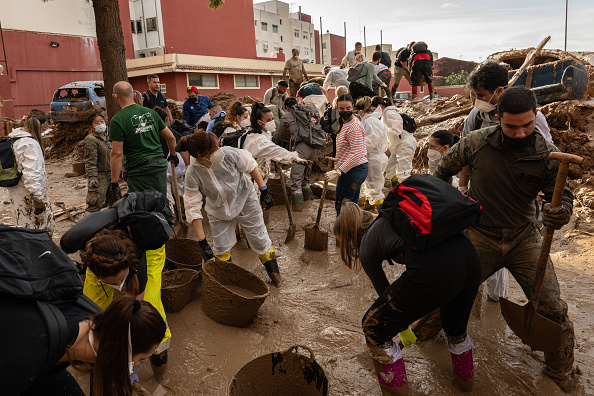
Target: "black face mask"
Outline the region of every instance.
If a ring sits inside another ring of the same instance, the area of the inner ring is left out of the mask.
[[[340,111],[339,114],[340,118],[344,121],[346,121],[352,116],[353,112],[351,111]]]
[[[517,139],[519,138],[511,138],[507,136],[502,132],[502,137],[503,143],[509,146],[509,147],[518,148],[522,148],[527,146],[531,144],[535,141],[536,133],[534,130],[531,134],[523,138]]]

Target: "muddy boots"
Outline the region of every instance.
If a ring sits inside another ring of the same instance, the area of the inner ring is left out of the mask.
[[[301,212],[303,211],[304,197],[301,193],[293,193],[292,196],[292,210],[295,212]]]
[[[473,356],[472,351],[473,345],[468,336],[466,336],[464,340],[456,344],[453,344],[453,339],[448,336],[449,346],[453,370],[454,382],[456,387],[464,392],[471,392],[474,386],[474,377]]]
[[[570,392],[578,386],[579,379],[581,372],[579,368],[574,366],[574,357],[572,353],[571,357],[563,359],[559,358],[556,353],[547,352],[549,353],[545,353],[545,365],[546,363],[545,374],[548,376],[566,393]]]
[[[263,264],[265,268],[267,273],[271,280],[274,286],[279,287],[282,283],[282,277],[280,276],[278,264],[276,260],[276,256],[273,248],[271,247],[269,251],[263,255],[259,255],[260,260]]]
[[[309,187],[305,188],[302,188],[303,200],[305,201],[314,199],[313,198],[313,194],[312,196],[311,188]]]
[[[370,348],[370,353],[374,366],[383,396],[403,396],[408,395],[408,381],[400,347],[396,344],[391,342],[388,346]]]
[[[167,349],[159,354],[154,354],[150,356],[150,361],[154,376],[155,380],[162,385],[167,385],[170,379],[167,367],[168,355],[168,351]]]

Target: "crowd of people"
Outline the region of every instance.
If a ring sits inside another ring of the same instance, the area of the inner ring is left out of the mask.
[[[85,217],[61,237],[59,246],[66,254],[81,251],[85,272],[83,294],[105,312],[91,315],[68,304],[57,305],[69,328],[67,347],[53,367],[46,368],[43,350],[15,360],[29,370],[15,377],[14,394],[60,394],[60,389],[68,389],[71,395],[84,394],[65,368],[69,364],[78,369],[91,363],[96,394],[128,395],[140,386],[135,371],[148,358],[157,381],[165,383],[171,334],[161,299],[161,276],[165,263],[165,238],[139,231],[148,224],[141,215],[131,222],[130,213],[159,212],[167,219],[176,203],[170,183],[175,173],[186,221],[192,225],[204,260],[229,260],[238,235],[243,235],[262,263],[274,287],[282,286],[281,267],[266,228],[268,213],[274,203],[267,186],[270,172],[289,165],[292,210],[302,211],[311,194],[312,168],[321,144],[333,144],[333,166],[322,178],[336,183],[334,232],[344,263],[351,268],[363,268],[379,297],[361,319],[365,338],[383,395],[405,395],[409,388],[399,339],[414,342],[410,324],[437,311],[447,337],[456,387],[468,393],[474,385],[473,345],[466,328],[479,284],[487,280],[488,295],[494,300],[506,296],[510,271],[530,298],[540,243],[536,198],[540,191],[550,203],[559,164],[547,156],[555,150],[545,117],[538,111],[535,95],[524,87],[508,87],[508,70],[500,64],[487,61],[470,74],[467,85],[477,98],[460,138],[445,130],[434,131],[428,140],[428,169],[435,183],[447,182],[450,189],[482,203],[481,222],[422,251],[409,246],[380,212],[389,196],[411,176],[417,143],[407,115],[400,113],[392,98],[402,77],[411,82],[413,98],[417,98],[419,85],[426,84],[433,100],[432,55],[425,42],[413,42],[398,50],[393,70],[390,56],[379,45],[368,62],[358,42],[337,67],[325,66],[323,79],[309,79],[297,48],[286,62],[281,80],[264,94],[264,102],[247,106],[237,101],[223,108],[191,86],[183,106],[183,120],[174,120],[156,74],[147,76],[148,89],[142,94],[124,80],[113,86],[113,98],[121,109],[108,123],[104,115],[95,113],[88,118],[88,135],[84,141],[85,165],[88,181]],[[55,227],[49,198],[40,130],[45,120],[32,113],[9,135],[20,177],[9,189],[14,223],[20,227],[45,230],[51,238]],[[556,351],[545,353],[546,373],[566,392],[575,385],[573,325],[567,314],[567,304],[561,299],[553,265],[549,260],[537,312],[563,326],[562,340]],[[561,207],[543,206],[542,224],[557,230],[571,219],[573,195],[566,186]],[[21,323],[8,321],[0,335],[17,346],[31,342],[26,337],[10,338],[24,331]],[[381,266],[385,260],[402,264],[407,269],[391,284]],[[26,303],[20,308],[34,318],[36,306]],[[202,209],[206,214],[212,237],[207,240]],[[37,344],[49,334],[33,334]],[[115,290],[124,292],[127,296],[114,299]],[[122,198],[121,185],[125,182],[128,194]],[[0,305],[7,308],[9,300],[2,296]]]

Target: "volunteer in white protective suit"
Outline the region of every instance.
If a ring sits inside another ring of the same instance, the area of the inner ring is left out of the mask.
[[[379,107],[382,111],[382,120],[388,129],[388,148],[390,155],[386,168],[385,175],[386,180],[391,181],[392,185],[403,181],[410,176],[413,167],[412,162],[417,145],[417,141],[414,136],[403,128],[403,120],[400,114],[387,98],[377,97],[372,98],[372,109]]]
[[[213,255],[222,260],[231,260],[231,249],[236,243],[235,223],[239,224],[244,232],[249,245],[258,255],[274,285],[278,287],[282,281],[275,255],[263,218],[261,204],[270,209],[273,205],[273,200],[258,170],[256,162],[250,153],[245,150],[228,147],[218,147],[218,139],[214,133],[196,132],[192,135],[181,139],[176,148],[177,151],[188,151],[191,157],[189,166],[186,172],[184,198],[187,222],[191,222],[197,235],[199,244],[205,259],[214,259]],[[204,203],[212,233],[212,250],[207,241],[203,228],[201,210]],[[260,204],[251,182],[246,174],[251,175],[261,191]]]
[[[387,136],[388,128],[379,119],[382,114],[381,110],[373,111],[370,97],[365,96],[357,100],[355,107],[362,119],[361,121],[364,126],[368,161],[368,175],[363,186],[363,195],[367,197],[370,203],[378,207],[382,203],[385,196],[383,192],[384,182],[384,172],[388,162],[388,158],[385,153],[388,148],[388,141]]]
[[[43,151],[41,145],[41,122],[34,116],[28,115],[25,120],[23,127],[15,129],[7,136],[12,139],[12,145],[18,171],[22,175],[17,184],[8,188],[11,211],[14,221],[17,226],[33,229],[44,229],[51,238],[55,227],[54,218],[49,199]]]

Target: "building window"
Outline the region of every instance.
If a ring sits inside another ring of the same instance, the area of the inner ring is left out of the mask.
[[[283,42],[283,36],[280,36],[280,41]]]
[[[157,21],[155,17],[151,18],[147,18],[146,21],[146,28],[147,32],[153,31],[157,31]]]
[[[142,25],[142,20],[137,20],[136,23],[136,31],[137,33],[141,33],[143,32]]]
[[[139,58],[145,58],[145,53],[141,52],[138,54]]]
[[[282,25],[282,19],[280,19],[279,22],[280,25]]]
[[[268,43],[269,42],[266,41],[262,42],[262,46],[263,50],[265,53],[268,52],[269,46],[268,48]]]
[[[278,25],[272,25],[272,29],[273,33],[278,33]]]
[[[160,92],[164,94],[166,93],[166,84],[164,83],[160,83],[159,89],[160,87]]]
[[[152,51],[150,52],[151,56],[157,56],[157,52],[156,51]]]
[[[255,20],[254,22],[256,27],[257,26],[257,22],[259,21]]]
[[[247,75],[235,75],[234,78],[235,84],[235,88],[259,88],[259,76]]]
[[[420,89],[420,93],[424,93],[424,86],[421,86]]]
[[[131,29],[132,33],[136,33],[136,28],[135,21],[131,20]]]
[[[304,48],[304,55],[309,55],[309,50],[306,48]]]
[[[322,42],[322,48],[325,49],[327,48],[325,41],[323,44]]]
[[[205,88],[218,88],[218,76],[215,74],[206,74],[188,73],[188,86],[193,86]]]
[[[278,81],[282,80],[282,76],[272,76],[272,85],[273,87],[277,85],[278,83]]]
[[[294,32],[294,36],[295,38],[299,38],[300,36],[299,30],[295,30]]]
[[[275,53],[278,52],[279,47],[279,43],[275,43],[277,42],[273,43],[273,49]]]
[[[307,40],[308,39],[308,35],[305,31],[302,38]]]
[[[261,23],[261,28],[263,31],[267,31],[267,26],[268,24],[264,22]]]

